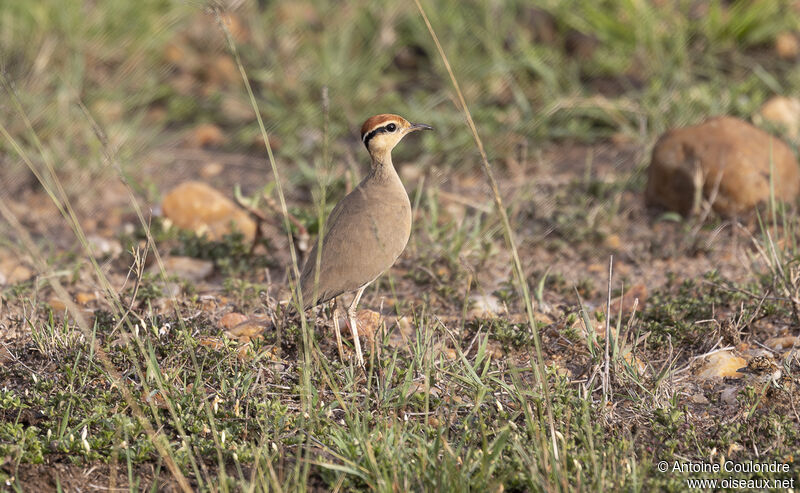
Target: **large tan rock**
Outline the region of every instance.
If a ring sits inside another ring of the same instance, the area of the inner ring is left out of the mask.
[[[717,117],[698,125],[668,131],[660,138],[653,150],[646,192],[647,204],[662,206],[688,216],[697,210],[701,198],[713,201],[714,210],[723,215],[731,216],[751,211],[757,203],[770,200],[770,171],[777,200],[790,201],[795,199],[800,188],[800,174],[795,156],[785,143],[748,123],[732,117]]]
[[[193,230],[199,235],[206,234],[210,240],[220,240],[226,234],[230,233],[232,225],[243,234],[246,242],[251,242],[255,236],[256,224],[246,213],[225,196],[205,183],[199,182],[184,182],[173,189],[163,198],[162,207],[164,216],[179,228]]]
[[[730,351],[720,351],[706,356],[702,364],[696,368],[695,373],[699,378],[704,379],[722,378],[726,377],[733,378],[740,378],[744,375],[740,373],[737,370],[746,366],[748,361]]]

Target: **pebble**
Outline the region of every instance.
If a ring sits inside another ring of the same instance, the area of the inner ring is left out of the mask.
[[[783,59],[788,60],[793,60],[797,58],[800,53],[800,44],[796,36],[790,32],[784,32],[777,35],[775,42],[775,49],[778,56]]]
[[[76,299],[77,303],[81,305],[85,305],[97,298],[97,297],[94,293],[80,292],[76,294]]]
[[[468,317],[473,318],[493,318],[505,310],[499,300],[493,295],[473,294],[469,296],[469,301],[468,301],[470,308],[468,313]]]
[[[267,328],[265,324],[261,322],[253,320],[248,320],[235,326],[230,329],[225,331],[225,334],[229,337],[237,340],[241,342],[248,342],[253,338],[262,335]]]
[[[777,337],[768,339],[763,344],[773,350],[777,351],[790,349],[794,347],[800,347],[800,338],[793,336],[785,336],[781,337]]]
[[[221,329],[228,330],[246,321],[247,317],[243,314],[235,312],[230,312],[225,315],[220,319],[219,324]]]
[[[785,132],[785,136],[791,139],[798,139],[800,136],[800,99],[792,97],[778,96],[774,96],[764,103],[756,116],[761,119],[768,122],[780,128]]]
[[[114,258],[122,253],[122,246],[116,239],[109,239],[96,235],[88,235],[87,241],[95,258]]]
[[[164,266],[167,274],[175,276],[182,280],[193,282],[198,282],[203,280],[210,276],[214,269],[214,265],[212,261],[193,258],[189,257],[174,256],[164,259]],[[158,265],[154,264],[149,270],[155,273],[159,271]]]

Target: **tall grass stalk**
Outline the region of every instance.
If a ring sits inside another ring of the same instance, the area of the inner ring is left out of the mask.
[[[515,278],[519,291],[525,303],[528,322],[534,341],[536,356],[531,363],[536,369],[536,374],[539,386],[544,396],[547,415],[547,426],[550,430],[553,459],[559,461],[559,453],[552,407],[552,402],[544,364],[544,359],[540,336],[536,324],[530,291],[517,249],[509,219],[503,204],[497,183],[481,139],[461,89],[437,35],[428,17],[419,0],[414,0],[418,10],[434,42],[451,81],[470,130],[481,157],[481,163],[491,189],[497,210],[502,222],[504,235],[507,246],[511,251],[513,257]],[[556,466],[553,470],[560,471]]]

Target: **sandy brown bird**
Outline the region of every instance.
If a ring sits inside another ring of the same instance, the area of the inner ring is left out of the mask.
[[[400,116],[389,114],[382,114],[368,118],[361,128],[361,138],[371,157],[370,171],[362,181],[334,207],[325,224],[321,255],[317,250],[319,242],[315,242],[302,270],[300,284],[304,310],[333,299],[335,303],[333,317],[338,349],[343,358],[343,352],[338,320],[340,305],[336,298],[345,293],[355,292],[355,296],[347,311],[348,323],[352,332],[358,363],[364,364],[355,318],[356,308],[365,288],[393,264],[405,248],[410,235],[412,217],[409,197],[392,163],[391,151],[403,137],[414,131],[433,129],[429,125],[409,122]]]

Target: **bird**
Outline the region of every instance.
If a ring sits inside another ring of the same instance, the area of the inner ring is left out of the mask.
[[[355,292],[355,296],[346,311],[348,323],[352,333],[358,362],[363,368],[364,364],[355,317],[357,306],[366,287],[392,266],[405,248],[411,233],[412,215],[408,194],[393,165],[391,151],[407,135],[416,131],[433,129],[430,125],[410,122],[396,114],[380,114],[368,118],[361,127],[361,139],[371,158],[370,171],[356,187],[336,204],[326,221],[322,240],[315,242],[303,266],[299,284],[303,310],[334,300],[333,322],[340,357],[344,360],[338,317],[340,308],[339,295]]]

